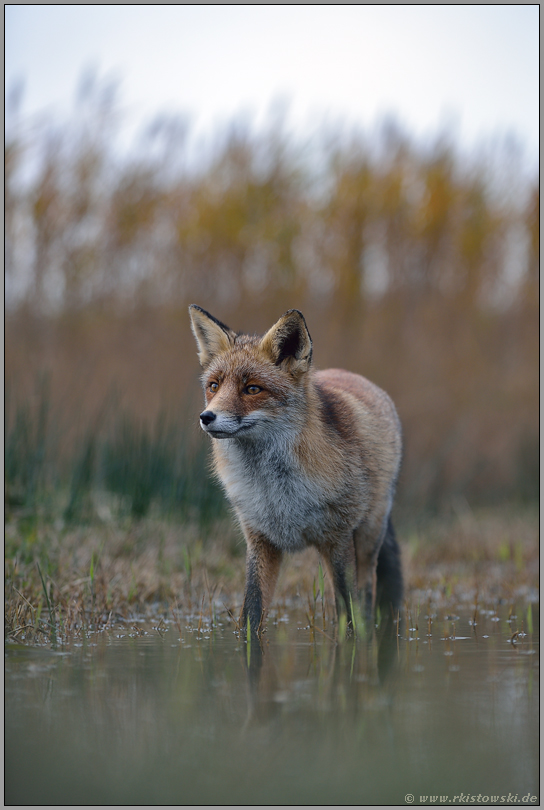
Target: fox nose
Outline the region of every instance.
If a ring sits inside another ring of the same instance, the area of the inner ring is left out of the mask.
[[[200,421],[206,426],[210,424],[216,419],[216,414],[213,412],[207,410],[200,414]]]

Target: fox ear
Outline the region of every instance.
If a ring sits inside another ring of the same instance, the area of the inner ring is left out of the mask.
[[[294,373],[302,373],[308,370],[311,362],[312,352],[312,341],[302,313],[294,309],[285,313],[279,320],[265,335],[261,340],[260,347],[275,364],[279,365],[285,362],[290,371]]]
[[[191,321],[191,326],[197,342],[198,348],[198,354],[201,366],[206,367],[217,354],[230,348],[233,346],[236,335],[231,329],[201,308],[195,305],[190,305],[189,310]]]

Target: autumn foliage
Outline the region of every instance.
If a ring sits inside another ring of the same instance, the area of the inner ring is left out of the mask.
[[[196,302],[237,330],[263,332],[289,307],[303,311],[313,338],[317,366],[342,366],[370,377],[394,397],[404,426],[405,452],[398,499],[407,509],[444,508],[459,498],[472,503],[536,498],[538,489],[538,309],[539,179],[522,172],[514,151],[506,146],[466,156],[444,135],[419,145],[396,125],[387,122],[372,135],[324,129],[302,143],[279,119],[260,129],[238,122],[220,132],[212,146],[191,147],[189,125],[175,119],[160,118],[140,136],[136,147],[121,149],[117,99],[107,86],[88,89],[70,122],[9,120],[6,147],[6,374],[8,434],[23,406],[32,411],[39,379],[47,379],[49,419],[57,425],[59,458],[80,458],[85,437],[107,434],[121,412],[140,425],[152,425],[165,412],[198,443],[197,417],[200,398],[197,361],[186,306]]]

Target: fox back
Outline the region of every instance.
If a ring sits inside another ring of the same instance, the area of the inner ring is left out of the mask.
[[[398,606],[402,589],[399,553],[389,520],[401,455],[401,432],[398,416],[389,395],[362,376],[338,369],[315,371],[312,366],[312,343],[303,315],[295,309],[286,313],[263,337],[238,334],[197,306],[189,307],[202,367],[206,405],[199,424],[212,440],[215,470],[237,515],[247,542],[247,572],[243,616],[256,632],[261,626],[271,599],[283,553],[315,546],[323,557],[334,582],[338,610],[345,609],[350,620],[352,599],[363,592],[368,614],[375,604],[380,551],[383,559],[382,570],[391,572],[381,589],[394,609]]]

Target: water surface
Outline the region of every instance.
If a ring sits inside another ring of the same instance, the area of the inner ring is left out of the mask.
[[[6,804],[259,804],[318,805],[405,804],[414,795],[416,804],[473,803],[521,803],[524,796],[538,796],[538,608],[534,605],[528,618],[526,605],[513,618],[507,608],[478,612],[476,625],[471,611],[419,613],[417,619],[403,617],[399,631],[379,643],[350,638],[334,644],[332,627],[312,631],[304,614],[271,615],[262,650],[239,639],[225,613],[214,629],[198,619],[181,621],[181,629],[170,621],[120,621],[57,650],[8,645],[6,656]]]

